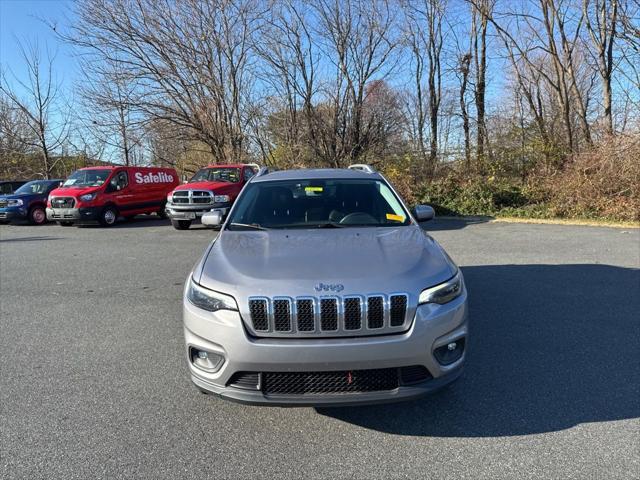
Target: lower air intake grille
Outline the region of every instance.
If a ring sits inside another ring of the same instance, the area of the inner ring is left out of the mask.
[[[341,371],[313,372],[266,372],[262,373],[263,386],[262,390],[265,395],[279,394],[288,395],[320,394],[351,393],[394,390],[398,387],[398,368],[393,368],[380,369]]]
[[[259,378],[260,374],[257,372],[235,372],[227,384],[229,386],[245,389],[252,390],[257,390],[259,385]]]
[[[401,373],[401,380],[404,385],[407,385],[421,382],[432,378],[432,376],[428,370],[424,366],[418,365],[403,367],[400,369]]]

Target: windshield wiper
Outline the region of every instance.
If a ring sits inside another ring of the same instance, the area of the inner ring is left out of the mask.
[[[227,226],[232,227],[248,228],[258,230],[268,230],[268,229],[257,224],[249,224],[232,222]]]

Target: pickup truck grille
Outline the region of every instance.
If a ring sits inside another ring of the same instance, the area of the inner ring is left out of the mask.
[[[377,294],[366,296],[300,297],[296,298],[282,297],[251,297],[249,301],[248,315],[250,319],[250,325],[257,336],[334,337],[371,335],[395,333],[406,330],[411,321],[407,294],[399,293],[388,295]]]
[[[52,208],[73,208],[75,205],[75,199],[72,197],[54,197],[50,199]]]
[[[199,190],[178,190],[173,192],[172,197],[172,203],[179,205],[205,205],[214,203],[214,196],[212,192]]]

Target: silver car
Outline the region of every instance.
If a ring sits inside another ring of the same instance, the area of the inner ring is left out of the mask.
[[[201,391],[237,401],[254,404],[293,406],[320,406],[377,403],[411,399],[443,387],[461,376],[465,357],[468,332],[467,315],[467,294],[462,274],[440,245],[416,223],[434,217],[432,208],[420,205],[411,213],[384,177],[367,166],[347,169],[294,170],[270,172],[263,169],[244,187],[218,234],[194,268],[185,285],[183,307],[186,354],[192,381]],[[218,211],[204,215],[203,224],[218,225],[223,221]]]

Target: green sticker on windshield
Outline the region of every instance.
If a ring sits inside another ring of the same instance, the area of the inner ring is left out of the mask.
[[[321,192],[323,191],[323,187],[317,186],[309,186],[305,187],[305,189],[306,192]]]

